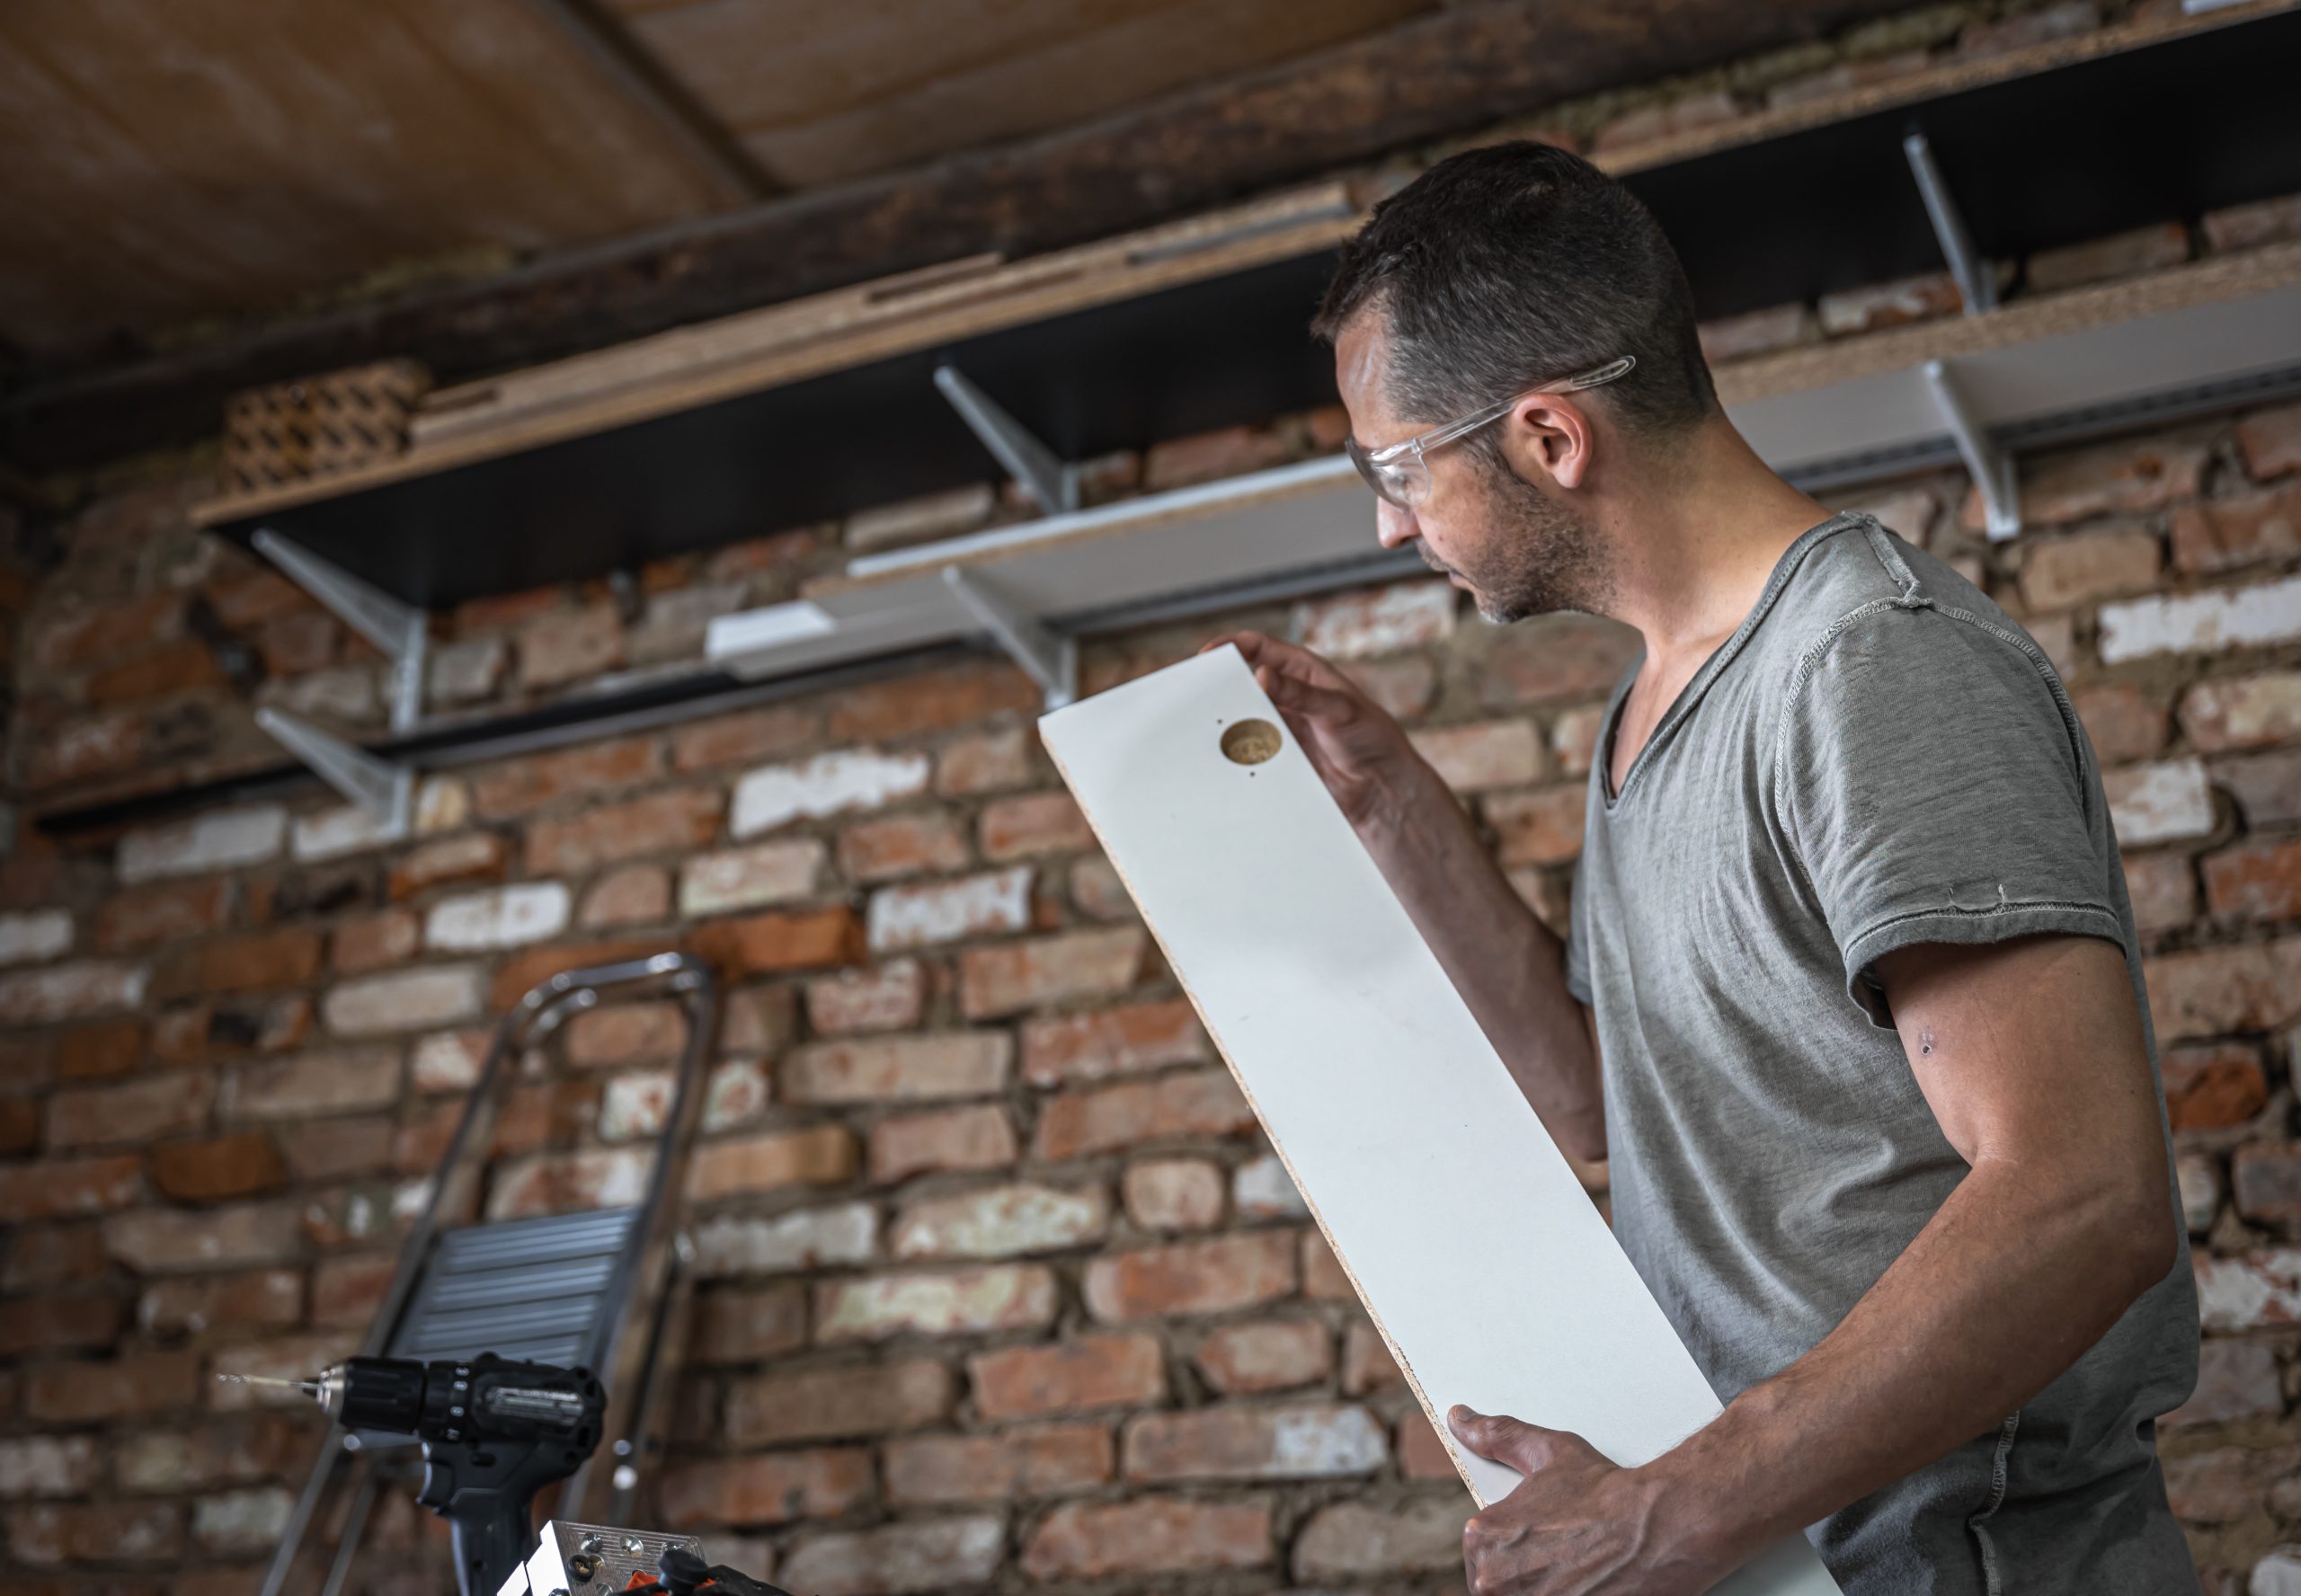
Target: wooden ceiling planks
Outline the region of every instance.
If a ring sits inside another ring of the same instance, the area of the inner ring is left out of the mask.
[[[923,27],[916,0],[864,0],[831,8],[805,0],[615,0],[641,44],[680,78],[774,179],[794,189],[822,185],[1096,120],[1172,90],[1296,58],[1437,9],[1436,0],[1329,0],[1313,6],[1289,0],[980,0],[935,10],[933,27]]]
[[[0,195],[0,335],[32,352],[74,348],[112,335],[279,304],[401,262],[474,248],[524,249],[591,241],[694,217],[738,199],[716,175],[681,149],[646,109],[622,99],[529,0],[19,0],[0,8],[0,146],[11,153]]]

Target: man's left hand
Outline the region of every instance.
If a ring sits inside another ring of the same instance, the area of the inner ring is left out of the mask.
[[[1471,1596],[1698,1596],[1731,1570],[1696,1550],[1670,1518],[1657,1482],[1612,1463],[1578,1435],[1538,1427],[1507,1416],[1484,1416],[1459,1405],[1449,1412],[1448,1424],[1461,1445],[1478,1455],[1515,1469],[1524,1477],[1506,1497],[1475,1515],[1464,1529],[1465,1571]]]

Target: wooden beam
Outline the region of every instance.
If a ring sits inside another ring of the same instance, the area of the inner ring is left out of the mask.
[[[1791,0],[1760,7],[1718,0],[1510,0],[1442,13],[1268,72],[1186,91],[1096,124],[848,186],[779,200],[693,225],[539,261],[503,277],[298,322],[132,365],[96,363],[24,386],[0,407],[0,451],[35,470],[64,468],[214,431],[224,395],[240,387],[395,354],[422,359],[445,381],[570,354],[684,324],[995,248],[1011,257],[1088,241],[1607,87],[1647,80],[1824,34],[1850,22],[1902,9],[1906,0]]]

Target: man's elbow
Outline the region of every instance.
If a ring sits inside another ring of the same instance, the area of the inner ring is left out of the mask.
[[[2158,1284],[2174,1268],[2180,1257],[2181,1235],[2167,1177],[2123,1182],[2100,1201],[2096,1233],[2106,1278],[2115,1279],[2125,1286],[2124,1301],[2130,1302]]]

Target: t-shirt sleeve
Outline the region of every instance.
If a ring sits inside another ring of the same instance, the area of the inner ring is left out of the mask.
[[[2122,923],[2110,900],[2108,829],[2094,811],[2101,800],[2082,734],[2046,663],[2026,639],[1924,607],[1890,607],[1850,618],[1803,661],[1784,712],[1772,768],[1776,818],[1842,953],[1849,996],[1882,1028],[1893,1022],[1874,964],[1888,952],[1919,943],[1984,944],[2049,932],[2123,939]]]
[[[1568,927],[1564,955],[1564,982],[1570,995],[1586,1006],[1594,1006],[1590,975],[1583,873],[1577,860],[1570,889]]]

